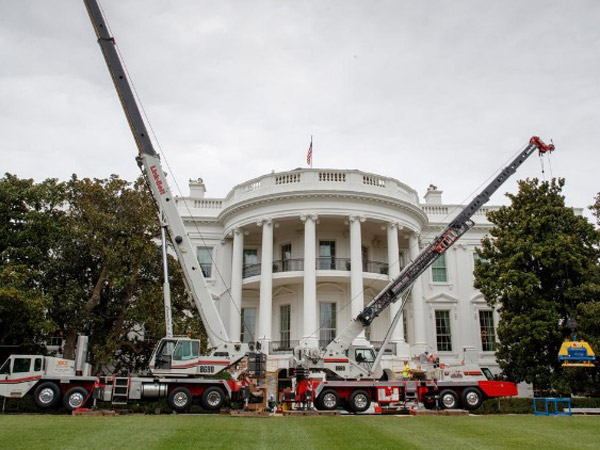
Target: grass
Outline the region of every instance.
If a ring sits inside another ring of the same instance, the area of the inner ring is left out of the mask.
[[[132,449],[185,449],[198,448],[221,449],[352,449],[474,449],[574,449],[597,448],[600,441],[600,417],[587,416],[565,417],[505,416],[424,417],[364,416],[257,418],[242,418],[213,415],[180,415],[100,417],[84,417],[33,415],[2,415],[0,419],[0,449]]]

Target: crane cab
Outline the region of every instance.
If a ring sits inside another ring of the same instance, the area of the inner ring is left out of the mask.
[[[559,352],[558,359],[563,362],[562,367],[595,367],[594,363],[596,358],[591,346],[585,341],[581,340],[577,341],[565,340],[561,346]]]
[[[198,365],[200,360],[200,340],[182,336],[163,338],[159,342],[151,358],[150,371],[155,375],[191,375],[196,373],[195,369]]]

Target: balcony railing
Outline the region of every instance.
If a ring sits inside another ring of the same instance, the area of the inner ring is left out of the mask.
[[[386,274],[387,276],[389,270],[389,266],[387,262],[373,261],[368,260],[363,262],[363,272],[373,273],[380,274]]]
[[[319,257],[316,260],[316,270],[350,271],[351,267],[351,263],[349,258]],[[304,259],[299,258],[273,261],[272,270],[273,273],[279,273],[297,271],[304,271]],[[379,274],[388,274],[389,266],[386,262],[368,260],[363,262],[363,272]],[[243,267],[243,278],[257,276],[261,274],[261,263],[255,263],[253,264],[245,264]]]
[[[286,259],[282,260],[273,261],[273,273],[287,272],[296,271],[304,271],[304,259]]]
[[[293,353],[293,349],[299,345],[299,340],[286,340],[284,341],[271,341],[269,344],[269,354],[289,354]]]
[[[317,270],[326,270],[349,271],[350,269],[350,259],[348,258],[322,257],[318,257],[316,261],[316,266]]]
[[[247,264],[243,265],[243,278],[246,278],[260,275],[261,273],[261,265],[260,263],[256,263],[254,264]]]

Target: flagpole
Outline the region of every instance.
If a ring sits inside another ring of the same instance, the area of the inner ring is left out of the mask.
[[[312,170],[313,166],[314,153],[313,142],[313,135],[311,135],[311,143],[310,145],[312,150],[313,150],[311,154],[311,164],[310,166]]]

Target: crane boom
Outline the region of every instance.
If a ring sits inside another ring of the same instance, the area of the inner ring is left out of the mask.
[[[510,176],[515,173],[519,166],[532,154],[537,150],[541,154],[555,150],[553,144],[545,144],[535,135],[530,140],[527,146],[464,208],[441,233],[437,235],[415,259],[405,267],[399,275],[385,287],[329,345],[326,350],[327,354],[341,353],[348,349],[352,342],[360,333],[366,327],[388,307],[398,299],[400,295],[406,291],[428,267],[443,254],[467,231],[474,225],[471,218],[489,199]]]
[[[122,63],[117,51],[114,38],[110,34],[97,0],[84,0],[100,46],[139,151],[137,160],[166,226],[169,237],[172,242],[188,288],[188,292],[193,299],[203,321],[211,346],[215,347],[221,344],[229,342],[229,338],[199,265],[194,247],[186,232],[183,222],[179,214],[158,154],[154,148]]]

